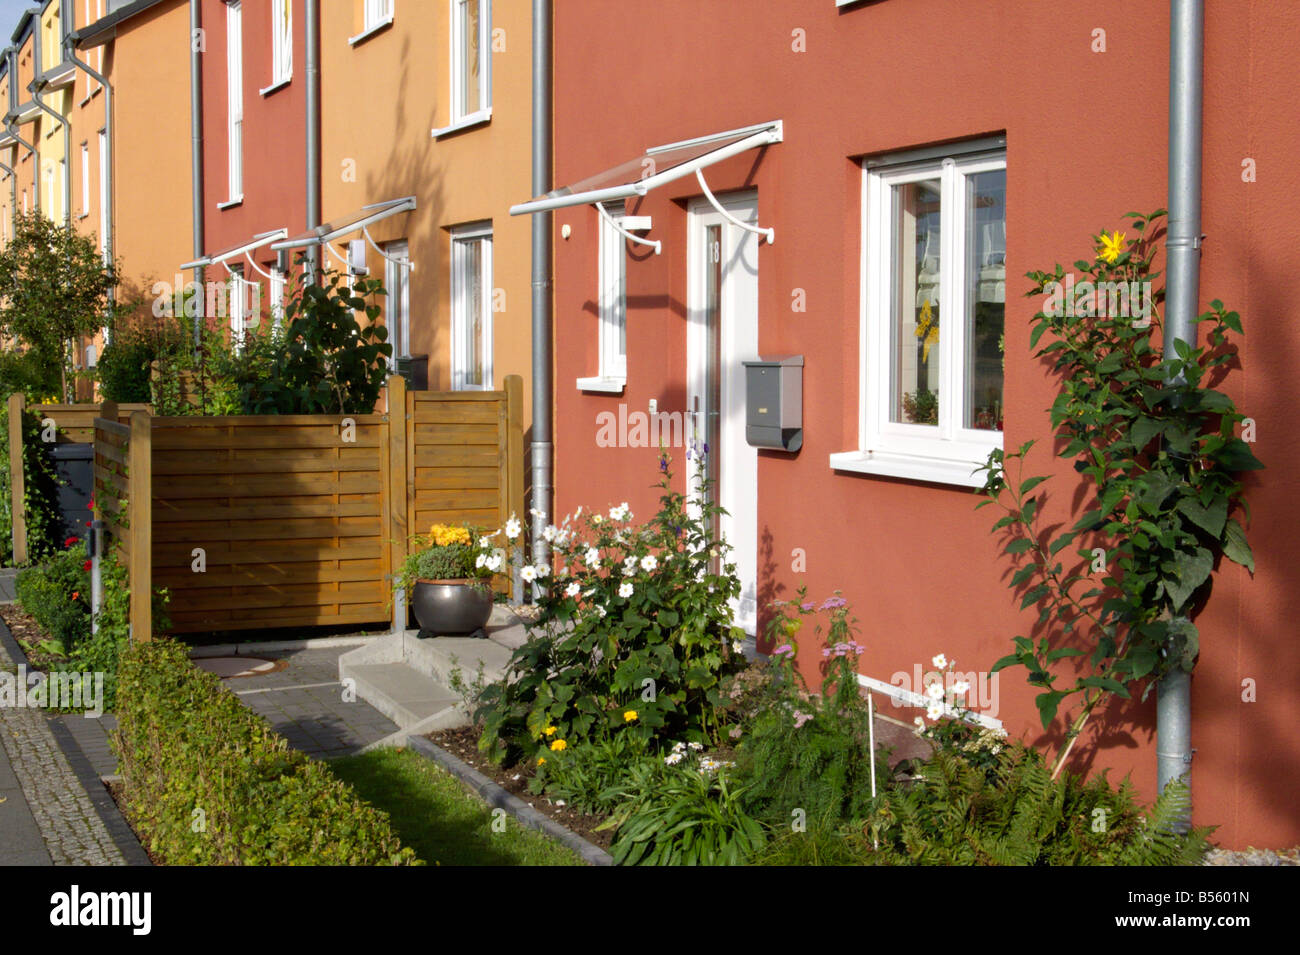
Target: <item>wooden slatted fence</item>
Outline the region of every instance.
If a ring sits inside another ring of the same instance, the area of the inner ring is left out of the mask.
[[[348,416],[132,417],[129,431],[112,421],[109,407],[96,422],[96,504],[132,563],[133,599],[140,579],[170,590],[170,631],[180,633],[279,627],[374,624],[390,619],[392,575],[406,557],[409,534],[426,531],[436,521],[496,527],[523,508],[521,378],[511,375],[500,392],[407,393],[403,378],[389,379],[388,407],[406,412]],[[150,612],[133,602],[133,629],[148,633],[136,615]],[[140,469],[147,471],[150,485],[146,495]],[[152,500],[147,510],[135,505],[139,500]]]

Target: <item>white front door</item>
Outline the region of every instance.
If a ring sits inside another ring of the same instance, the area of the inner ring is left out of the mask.
[[[700,503],[700,478],[709,480],[711,499],[726,512],[717,517],[716,532],[732,548],[729,555],[741,583],[741,596],[733,605],[735,623],[754,635],[757,625],[757,452],[745,442],[746,401],[743,361],[758,358],[758,237],[730,223],[703,199],[690,205],[688,231],[688,289],[687,400],[692,416],[697,449],[706,453],[692,455],[688,476],[692,503]],[[721,204],[739,221],[757,223],[757,198],[753,192],[720,197]]]

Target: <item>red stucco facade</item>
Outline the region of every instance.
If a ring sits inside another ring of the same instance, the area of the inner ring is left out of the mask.
[[[1168,7],[1109,0],[1083,5],[1022,0],[884,0],[837,8],[833,0],[663,0],[619,43],[592,24],[622,24],[628,12],[620,0],[564,0],[555,10],[555,178],[559,185],[582,179],[658,145],[780,118],[784,142],[725,161],[707,172],[713,191],[757,189],[759,224],[776,228],[777,241],[759,250],[759,352],[804,355],[804,445],[798,453],[758,452],[759,596],[787,596],[803,581],[818,598],[842,588],[862,625],[863,672],[883,680],[943,651],[964,669],[986,671],[1031,624],[1006,586],[1012,569],[969,488],[832,470],[829,455],[857,448],[863,190],[860,157],[1001,133],[1006,139],[1005,447],[1048,437],[1054,385],[1030,352],[1026,271],[1080,258],[1098,229],[1124,228],[1123,213],[1166,206]],[[1202,651],[1193,684],[1194,822],[1217,826],[1222,845],[1293,845],[1300,839],[1294,792],[1300,781],[1295,620],[1300,618],[1300,544],[1296,536],[1300,457],[1289,393],[1300,351],[1300,320],[1289,279],[1300,270],[1300,168],[1294,161],[1300,130],[1278,112],[1294,95],[1293,49],[1300,43],[1300,9],[1263,0],[1243,0],[1206,9],[1202,304],[1218,297],[1241,312],[1246,329],[1240,364],[1227,389],[1257,424],[1256,452],[1268,469],[1248,479],[1256,575],[1227,564],[1216,572],[1212,599],[1198,619]],[[653,508],[656,449],[598,447],[597,414],[627,409],[686,410],[687,202],[700,193],[692,176],[628,203],[628,213],[651,216],[662,255],[629,246],[627,265],[627,385],[622,395],[580,391],[574,383],[597,368],[597,212],[588,205],[555,213],[556,513],[628,500],[642,516]],[[1077,745],[1073,768],[1131,773],[1145,799],[1155,791],[1154,698],[1112,706]],[[1060,735],[1043,736],[1023,669],[1001,674],[999,716],[1013,735],[1055,752]],[[1048,508],[1064,517],[1073,505],[1069,468],[1057,464]],[[806,553],[806,574],[792,569],[796,547]],[[796,289],[806,296],[806,312],[791,311]],[[1245,159],[1254,159],[1254,182],[1242,179]],[[1246,680],[1254,681],[1254,702],[1242,700]]]
[[[201,13],[205,44],[202,66],[205,250],[209,255],[251,241],[257,235],[284,227],[292,237],[306,229],[305,153],[306,121],[305,0],[292,0],[292,75],[289,82],[265,93],[260,92],[272,85],[272,0],[242,0],[243,202],[223,208],[229,201],[229,166],[227,5],[223,0],[202,0]],[[267,246],[253,253],[259,265],[267,270],[277,257]],[[266,281],[251,270],[241,256],[247,279],[261,279],[265,304]],[[227,274],[219,266],[207,276],[209,281],[223,281]]]

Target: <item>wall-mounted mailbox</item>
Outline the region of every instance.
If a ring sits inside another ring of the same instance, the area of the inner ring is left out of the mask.
[[[802,444],[802,376],[804,359],[802,355],[745,360],[747,409],[746,438],[748,444],[755,447],[797,452]]]

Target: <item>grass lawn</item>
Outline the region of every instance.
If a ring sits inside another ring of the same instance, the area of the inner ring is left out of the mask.
[[[394,831],[425,863],[448,865],[583,865],[578,856],[539,832],[521,827],[512,817],[506,817],[504,831],[493,831],[493,810],[441,767],[408,750],[383,749],[325,762],[338,777],[352,785],[364,800],[389,814]]]

